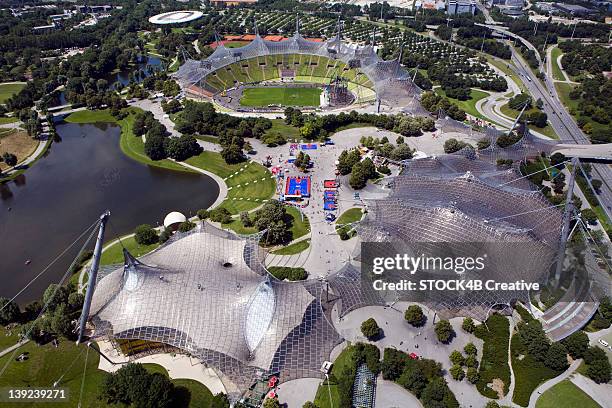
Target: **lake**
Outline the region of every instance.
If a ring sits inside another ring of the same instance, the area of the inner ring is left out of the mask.
[[[64,124],[57,125],[57,131],[61,140],[52,144],[49,152],[22,175],[13,181],[0,185],[0,292],[0,296],[12,297],[69,245],[108,208],[112,212],[106,232],[106,240],[132,232],[137,225],[145,223],[158,227],[168,212],[176,210],[193,216],[199,208],[208,208],[218,197],[219,187],[213,179],[204,175],[177,172],[144,165],[124,156],[119,147],[120,127],[108,124]],[[56,263],[18,298],[20,305],[39,298],[50,283],[56,283],[67,269],[83,242],[83,240]],[[31,260],[30,265],[25,265],[25,260]]]

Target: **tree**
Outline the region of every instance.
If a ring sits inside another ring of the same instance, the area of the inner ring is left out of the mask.
[[[463,319],[462,328],[462,329],[468,333],[473,333],[473,332],[475,329],[475,325],[473,319],[469,318],[471,317],[467,317]]]
[[[207,209],[199,209],[196,214],[200,220],[204,220],[208,218],[210,213],[209,212]]]
[[[157,242],[159,238],[155,229],[151,225],[147,224],[142,224],[137,227],[134,231],[134,237],[136,242],[140,245],[151,245]]]
[[[107,374],[102,383],[100,391],[100,398],[110,404],[132,405],[136,407],[168,408],[174,405],[174,395],[175,391],[174,386],[167,376],[160,373],[150,373],[140,364],[129,363],[115,372]]]
[[[470,355],[466,357],[465,361],[465,365],[468,367],[477,368],[479,364],[477,359],[475,355]]]
[[[563,344],[558,342],[554,342],[549,347],[544,360],[544,365],[554,370],[559,371],[564,371],[568,367],[567,356],[567,350]]]
[[[427,379],[421,370],[419,370],[415,367],[416,368],[407,369],[403,372],[397,381],[397,383],[411,392],[417,396],[417,398],[421,396],[422,391],[424,390],[428,383]]]
[[[404,316],[406,321],[414,327],[418,327],[422,326],[425,322],[425,316],[422,309],[419,305],[410,305],[406,310]]]
[[[244,211],[240,213],[240,218],[241,222],[245,227],[249,227],[253,226],[253,222],[250,218],[249,213],[246,211]]]
[[[595,382],[599,384],[605,384],[609,382],[611,378],[611,367],[608,359],[601,359],[595,361],[588,365],[586,375]]]
[[[245,160],[245,156],[244,155],[241,147],[237,145],[232,144],[232,145],[223,148],[220,153],[226,163],[231,164],[239,163]]]
[[[11,153],[5,152],[2,156],[2,160],[9,166],[15,166],[17,163],[17,156]]]
[[[226,394],[222,393],[215,394],[211,402],[211,408],[229,408],[230,406],[230,402]]]
[[[401,144],[400,144],[392,150],[390,154],[390,158],[393,160],[399,161],[411,159],[413,156],[413,151],[407,144],[403,143]]]
[[[476,356],[477,354],[477,349],[476,347],[472,342],[468,343],[464,346],[464,352],[469,356]]]
[[[302,408],[319,408],[316,404],[310,401],[306,401],[303,405]]]
[[[164,137],[154,133],[149,134],[148,131],[144,145],[144,152],[150,159],[155,161],[165,159],[167,156],[165,145]]]
[[[478,370],[474,367],[468,367],[466,374],[466,376],[469,382],[473,384],[477,383],[479,379],[479,377]]]
[[[77,311],[81,309],[83,305],[84,300],[84,296],[82,293],[76,292],[71,292],[68,298],[68,305],[71,311]]]
[[[10,299],[4,297],[0,297],[0,325],[4,325],[18,321],[20,317],[21,312],[18,304]]]
[[[458,140],[454,138],[449,138],[451,139],[446,140],[444,144],[444,152],[448,154],[457,152],[467,146],[467,143]]]
[[[196,224],[188,220],[187,221],[181,222],[178,227],[178,231],[181,232],[187,232],[195,228]]]
[[[57,307],[51,319],[51,328],[55,333],[63,335],[67,337],[72,335],[72,329],[71,320],[68,315],[68,311],[65,304],[61,304],[61,305]]]
[[[490,400],[486,405],[485,408],[500,408],[499,404],[495,401]]]
[[[581,211],[581,217],[590,225],[597,225],[598,220],[597,215],[591,208],[586,208]]]
[[[587,335],[584,331],[581,330],[574,333],[562,340],[563,345],[565,346],[569,354],[575,359],[582,358],[584,354],[588,348],[589,344],[589,339]]]
[[[354,164],[353,166],[349,180],[349,185],[354,189],[358,190],[364,188],[367,184],[368,179],[366,175],[365,171],[361,162]]]
[[[449,371],[451,375],[454,380],[461,381],[465,377],[465,373],[463,369],[460,365],[455,364],[451,367]]]
[[[374,339],[380,336],[381,332],[381,329],[374,318],[370,318],[361,323],[361,331],[364,336],[369,339]]]
[[[455,350],[450,354],[449,358],[451,362],[455,365],[463,366],[465,362],[465,360],[463,356],[460,351],[456,350]]]
[[[179,161],[183,161],[193,156],[196,156],[203,152],[203,148],[198,143],[195,137],[191,135],[183,135],[177,138],[171,138],[167,139],[166,148],[167,155],[173,159]]]
[[[263,408],[280,408],[280,405],[278,399],[274,398],[266,398],[266,399],[263,404]]]
[[[445,343],[449,343],[452,338],[455,334],[451,324],[448,320],[440,320],[435,326],[435,332],[437,337],[440,342]]]
[[[46,308],[51,311],[55,310],[55,308],[62,304],[66,303],[68,298],[68,293],[66,287],[55,284],[50,284],[44,293],[43,298],[43,303],[49,306]]]
[[[211,221],[226,224],[230,222],[232,218],[231,214],[226,208],[222,207],[218,207],[210,211],[209,216],[211,220]]]

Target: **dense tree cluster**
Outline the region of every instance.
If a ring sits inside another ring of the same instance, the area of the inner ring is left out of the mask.
[[[267,230],[261,241],[268,245],[275,245],[289,242],[292,238],[292,233],[290,229],[293,218],[286,212],[286,208],[281,202],[274,200],[270,200],[259,209],[253,213],[251,219],[254,226],[260,231]]]
[[[511,51],[509,46],[493,39],[491,30],[485,27],[477,26],[473,24],[467,24],[459,28],[457,32],[457,42],[472,49],[481,50],[489,54],[505,59],[510,59],[511,55]]]
[[[425,407],[457,408],[459,405],[454,395],[448,386],[442,375],[442,368],[441,364],[433,360],[421,358],[416,360],[412,359],[404,352],[395,349],[387,348],[384,351],[383,361],[381,366],[383,378],[386,380],[394,381],[411,392],[422,402]]]
[[[438,95],[432,92],[426,92],[421,95],[421,103],[424,108],[428,111],[433,113],[437,113],[441,109],[445,111],[448,116],[455,120],[462,121],[466,120],[467,116],[465,111],[461,110],[458,106],[452,103],[446,98],[440,95]]]
[[[136,242],[140,245],[151,245],[159,241],[159,237],[157,232],[151,225],[147,224],[143,224],[139,226],[134,230],[134,238]]]
[[[466,147],[469,148],[473,148],[471,145],[466,142],[452,138],[449,139],[444,142],[444,152],[448,154],[454,153],[459,151]]]

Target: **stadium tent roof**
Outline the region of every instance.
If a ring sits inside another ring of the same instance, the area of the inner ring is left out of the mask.
[[[414,101],[421,93],[421,89],[413,83],[411,76],[401,65],[397,59],[386,61],[379,57],[372,46],[361,46],[343,42],[339,35],[324,42],[313,41],[306,39],[297,32],[290,38],[283,41],[267,41],[257,34],[252,42],[244,46],[230,49],[220,44],[211,55],[204,60],[187,60],[173,76],[184,88],[188,88],[195,84],[202,82],[208,75],[221,68],[236,62],[261,56],[285,54],[301,54],[322,56],[328,58],[340,60],[350,66],[357,66],[372,82],[379,99],[390,105],[412,105]]]
[[[227,389],[246,389],[258,371],[280,372],[283,381],[304,377],[320,377],[319,367],[328,357],[339,337],[324,315],[321,297],[324,283],[313,281],[284,283],[270,276],[260,263],[259,235],[243,238],[207,225],[187,233],[178,233],[159,249],[137,260],[126,253],[125,265],[100,272],[89,316],[95,327],[95,336],[107,336],[118,339],[138,339],[165,343],[185,350],[223,373],[222,378],[229,378],[232,384],[226,384]]]
[[[153,24],[163,25],[172,24],[176,24],[188,22],[195,20],[203,16],[203,13],[199,11],[194,11],[180,10],[178,11],[173,11],[160,14],[151,17],[147,20]]]
[[[562,222],[562,214],[525,180],[504,184],[521,176],[513,170],[500,172],[493,164],[454,155],[408,161],[403,172],[390,183],[391,191],[389,197],[367,201],[368,214],[363,221],[354,226],[362,242],[387,242],[386,250],[392,256],[407,245],[418,253],[428,253],[434,243],[447,243],[458,251],[489,254],[491,268],[487,270],[487,278],[505,282],[523,279],[529,282],[542,281],[551,265],[555,262]],[[446,317],[457,316],[472,316],[483,321],[490,307],[497,304],[507,304],[514,300],[528,301],[528,291],[482,291],[463,294],[442,294],[430,297],[429,305]],[[356,274],[349,268],[330,278],[330,285],[342,299],[341,315],[368,304],[381,304],[393,300],[414,301],[414,297],[408,299],[403,291],[398,291],[392,299],[382,298],[380,292],[370,293],[356,280],[350,278]],[[361,254],[357,251],[354,258],[360,261]]]

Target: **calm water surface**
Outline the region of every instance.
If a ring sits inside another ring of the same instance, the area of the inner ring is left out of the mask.
[[[158,226],[169,211],[178,210],[189,216],[199,209],[208,207],[216,200],[219,190],[216,182],[207,176],[177,172],[146,166],[127,158],[119,149],[119,127],[108,125],[60,124],[57,128],[61,141],[53,143],[46,157],[39,160],[18,179],[0,186],[0,296],[12,297],[42,270],[106,209],[111,211],[110,223],[107,229],[106,239],[131,232],[138,224],[147,223]],[[31,286],[18,300],[22,304],[39,297],[48,285],[57,281],[67,269],[79,248],[75,248],[63,257]],[[25,260],[31,260],[30,265],[25,265]]]

